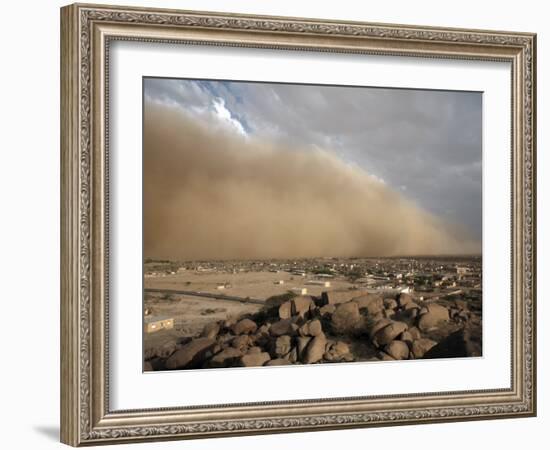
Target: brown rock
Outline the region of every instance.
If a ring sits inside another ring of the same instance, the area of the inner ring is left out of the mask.
[[[436,345],[437,345],[437,342],[424,338],[413,341],[412,346],[412,352],[415,358],[418,359],[423,358],[426,352],[428,351]]]
[[[403,309],[406,304],[413,302],[413,300],[412,296],[406,293],[400,293],[398,299],[399,306]]]
[[[270,360],[270,355],[265,352],[260,353],[248,354],[241,357],[239,361],[240,365],[244,367],[248,367],[261,366]]]
[[[404,305],[403,309],[406,311],[413,309],[420,309],[420,306],[416,303],[413,301],[410,302]]]
[[[408,359],[409,355],[409,349],[408,345],[404,342],[400,340],[395,340],[386,345],[385,352],[393,358],[397,360],[401,360]]]
[[[276,366],[291,365],[291,363],[288,359],[280,358],[276,358],[278,359],[273,359],[269,361],[268,361],[263,365],[268,366]]]
[[[214,339],[204,338],[198,338],[185,345],[170,356],[166,362],[166,368],[170,370],[181,369],[196,368],[200,366],[209,355],[209,351],[213,348],[216,342]]]
[[[232,326],[232,330],[234,334],[238,335],[245,334],[249,334],[253,333],[257,330],[257,326],[255,322],[250,319],[246,318],[241,320]]]
[[[279,306],[278,313],[280,319],[290,319],[292,315],[292,305],[291,301],[286,301]]]
[[[353,298],[352,301],[358,304],[359,310],[366,310],[369,315],[373,315],[380,311],[384,309],[384,301],[382,297],[378,295],[374,294],[365,294],[358,297]]]
[[[269,334],[269,332],[270,324],[268,323],[261,325],[258,329],[256,333],[258,335],[265,335]]]
[[[386,309],[391,309],[396,310],[394,309],[398,308],[398,304],[396,300],[392,298],[387,298],[383,300],[385,310]]]
[[[292,299],[292,315],[297,315],[303,317],[308,313],[312,305],[315,306],[315,304],[311,296],[301,295],[303,296],[297,296]]]
[[[333,362],[342,361],[346,360],[353,359],[352,355],[350,354],[350,350],[349,345],[342,341],[338,341],[330,345],[328,349],[325,353],[323,357],[325,360]]]
[[[436,328],[441,322],[445,322],[450,319],[448,310],[443,306],[436,304],[431,304],[427,306],[427,311],[424,315],[423,313],[418,320],[418,328],[422,331],[427,331]]]
[[[333,304],[328,304],[319,308],[319,312],[321,315],[322,316],[329,315],[333,314],[336,308],[337,307]]]
[[[387,319],[383,311],[380,311],[375,314],[370,316],[369,317],[370,320],[376,323],[377,322],[380,320],[385,319]]]
[[[280,336],[275,340],[274,344],[274,348],[273,350],[274,354],[278,356],[282,356],[290,352],[291,348],[292,348],[291,337],[287,335],[282,335],[284,336]]]
[[[400,334],[399,339],[400,340],[407,343],[410,346],[414,340],[414,339],[412,335],[409,331],[406,331]]]
[[[377,356],[378,358],[378,360],[385,361],[395,361],[395,359],[391,356],[384,352],[379,352]]]
[[[340,304],[339,304],[331,317],[331,325],[332,331],[336,334],[355,334],[362,331],[364,323],[363,318],[360,313],[357,303],[353,302],[349,302]]]
[[[147,361],[145,361],[143,365],[143,371],[147,372],[148,371],[153,371],[153,367],[151,363]]]
[[[305,364],[309,364],[317,362],[321,360],[325,352],[325,348],[327,340],[324,334],[321,334],[311,339],[306,349],[303,361]]]
[[[217,322],[212,322],[205,325],[200,336],[206,338],[213,339],[217,337],[220,331],[220,326]]]
[[[286,320],[281,320],[272,324],[270,328],[270,333],[274,336],[291,335],[295,335],[297,330],[298,330],[298,326],[290,319],[284,319]]]
[[[381,318],[378,320],[374,321],[373,325],[370,327],[369,332],[369,336],[372,340],[378,331],[385,327],[393,322],[391,319],[385,318]]]
[[[456,308],[461,311],[468,311],[469,309],[467,301],[458,299],[455,299],[453,303]]]
[[[403,322],[392,321],[391,323],[377,332],[373,340],[373,343],[378,346],[383,346],[387,345],[403,332],[407,330],[408,325]]]
[[[423,338],[419,330],[415,327],[412,327],[408,329],[408,331],[411,335],[413,339],[414,340]]]
[[[236,348],[229,347],[214,355],[208,362],[208,366],[214,368],[230,367],[235,365],[240,357],[243,355],[242,351]]]
[[[338,304],[347,302],[353,299],[361,296],[365,294],[365,292],[360,290],[340,289],[342,290],[335,290],[322,293],[322,304]]]
[[[305,355],[305,350],[307,347],[312,338],[308,336],[301,336],[296,338],[297,357],[299,360],[303,360]]]
[[[423,359],[440,358],[469,357],[476,357],[481,356],[481,335],[480,330],[461,329],[451,334],[425,353]]]
[[[170,341],[165,343],[159,347],[158,348],[157,347],[155,352],[157,357],[162,358],[167,358],[180,348],[174,341]]]
[[[242,350],[252,345],[252,340],[250,336],[248,335],[240,335],[235,337],[234,337],[231,342],[231,346]]]
[[[286,359],[291,363],[296,363],[297,361],[297,350],[294,346],[284,357]]]
[[[302,336],[314,336],[318,335],[323,332],[321,322],[316,319],[311,321],[307,322],[299,328],[298,333]]]
[[[262,351],[261,347],[255,346],[254,347],[250,347],[247,352],[247,354],[250,354],[261,353]]]

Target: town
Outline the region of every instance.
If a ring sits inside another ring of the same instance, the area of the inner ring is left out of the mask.
[[[197,261],[182,262],[146,259],[144,266],[144,361],[157,363],[157,370],[164,370],[168,356],[190,340],[202,341],[205,331],[215,326],[221,334],[215,338],[224,342],[230,337],[239,341],[232,326],[247,320],[259,328],[277,326],[275,318],[282,322],[291,320],[295,327],[308,325],[317,320],[327,338],[341,347],[348,346],[350,354],[345,361],[380,360],[395,359],[385,348],[378,348],[372,339],[359,337],[368,335],[376,323],[393,324],[404,328],[401,333],[408,337],[408,329],[419,334],[417,340],[434,346],[468,327],[477,338],[480,351],[468,351],[468,356],[481,354],[482,283],[482,260],[480,256],[355,258],[324,258],[269,260]],[[438,309],[437,326],[429,327],[421,324],[421,317],[428,317]],[[362,331],[358,334],[356,323],[351,330],[338,324],[339,313],[344,321],[361,323]],[[296,305],[308,304],[308,313],[294,316],[284,311],[296,311]],[[273,341],[264,353],[278,360]],[[413,357],[412,348],[406,357],[397,359],[409,359]],[[214,363],[206,363],[205,367],[219,367]]]

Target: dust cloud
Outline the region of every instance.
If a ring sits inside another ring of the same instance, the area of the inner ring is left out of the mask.
[[[144,257],[186,260],[278,258],[419,255],[480,253],[480,243],[468,237],[460,227],[446,222],[424,211],[402,195],[359,168],[347,164],[328,151],[309,149],[287,148],[254,138],[242,136],[212,121],[200,121],[175,108],[146,102],[144,124],[143,177]]]

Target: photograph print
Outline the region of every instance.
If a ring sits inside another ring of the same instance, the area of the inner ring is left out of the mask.
[[[152,371],[347,363],[368,363],[482,356],[482,92],[147,77],[143,78],[143,370]]]

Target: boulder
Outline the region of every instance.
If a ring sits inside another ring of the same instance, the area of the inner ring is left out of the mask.
[[[386,309],[392,309],[394,310],[398,308],[398,304],[396,300],[392,298],[387,298],[383,300],[385,310]]]
[[[312,338],[308,336],[301,336],[296,338],[297,359],[302,360],[303,360],[305,356],[305,350],[307,347]]]
[[[415,358],[418,359],[423,358],[426,352],[428,351],[436,345],[437,345],[437,342],[426,338],[421,338],[413,341],[412,346],[412,352]]]
[[[292,315],[297,315],[303,317],[307,314],[312,306],[316,306],[311,296],[301,295],[302,296],[297,296],[292,299]]]
[[[372,340],[378,331],[385,327],[386,326],[392,323],[392,320],[387,318],[380,318],[379,320],[373,321],[373,325],[370,327],[369,332],[369,336]]]
[[[171,342],[166,342],[158,347],[147,348],[144,352],[144,359],[152,359],[156,357],[161,358],[167,358],[177,350],[182,347],[174,341],[169,341]]]
[[[235,365],[238,360],[243,354],[241,350],[232,347],[228,347],[215,355],[208,361],[208,366],[214,368],[230,367]]]
[[[324,334],[321,334],[311,339],[305,351],[304,357],[302,361],[303,363],[308,364],[316,363],[322,359],[324,354],[327,340]]]
[[[369,315],[373,315],[380,311],[384,310],[384,301],[382,297],[378,295],[372,294],[363,294],[363,295],[353,298],[351,302],[357,303],[360,310],[366,310]]]
[[[268,361],[263,365],[268,366],[275,366],[290,365],[291,363],[288,359],[280,358],[276,358],[278,359],[273,359],[269,361]]]
[[[408,329],[408,331],[411,335],[413,339],[414,340],[422,338],[422,336],[418,328],[416,327],[412,327]]]
[[[251,354],[260,353],[262,352],[262,348],[258,346],[254,346],[252,347],[251,347],[247,350],[247,354]]]
[[[395,359],[391,356],[384,352],[379,352],[377,355],[378,360],[383,361],[395,361]]]
[[[418,328],[422,331],[427,331],[437,327],[441,322],[445,322],[450,319],[448,310],[443,306],[436,304],[431,304],[426,307],[427,311],[426,313],[422,314],[418,320]]]
[[[298,359],[297,356],[297,350],[294,346],[284,357],[286,359],[291,363],[296,363]]]
[[[242,356],[239,360],[239,365],[243,367],[247,367],[262,366],[271,359],[269,354],[265,352],[260,353],[248,354]]]
[[[241,320],[234,324],[231,328],[234,334],[238,335],[245,334],[249,334],[253,333],[257,330],[257,326],[255,322],[250,319],[246,318]]]
[[[278,313],[279,318],[284,320],[285,319],[290,319],[292,315],[292,305],[291,301],[286,301],[279,306]]]
[[[360,313],[357,303],[353,302],[350,302],[339,304],[331,317],[331,327],[334,334],[356,334],[361,332],[364,324],[363,317]]]
[[[208,338],[213,339],[217,337],[219,333],[221,328],[219,324],[215,322],[212,322],[205,325],[200,336],[206,338]]]
[[[386,345],[385,352],[393,358],[397,360],[401,360],[408,359],[409,355],[409,349],[408,345],[404,342],[400,340],[395,340]]]
[[[241,335],[234,337],[231,341],[231,346],[235,348],[242,349],[244,349],[252,345],[252,340],[250,336],[248,335]]]
[[[462,311],[469,311],[468,302],[464,300],[457,299],[453,301],[454,306],[459,310]]]
[[[328,304],[319,308],[319,312],[322,317],[326,315],[330,315],[333,314],[336,308],[337,307],[333,304]]]
[[[481,334],[480,330],[461,329],[451,334],[445,338],[426,352],[423,357],[424,359],[441,358],[470,357],[477,357],[481,356]]]
[[[406,331],[400,334],[399,336],[399,340],[405,342],[410,346],[414,340],[413,336],[412,335],[409,331]]]
[[[392,321],[391,323],[378,331],[375,335],[373,341],[374,344],[379,347],[387,345],[392,341],[397,338],[400,334],[407,330],[408,326],[405,322]]]
[[[145,361],[143,365],[143,371],[147,372],[148,371],[153,371],[153,367],[151,363],[149,361]]]
[[[149,361],[153,371],[160,371],[165,370],[167,369],[166,364],[165,364],[167,360],[165,359],[156,357]]]
[[[327,291],[322,293],[322,304],[336,304],[345,303],[353,299],[361,296],[365,294],[365,291],[354,289],[342,289],[338,290]]]
[[[416,303],[413,301],[406,303],[403,308],[406,311],[408,311],[412,309],[420,309],[420,306]]]
[[[170,356],[166,361],[166,368],[170,370],[179,369],[199,368],[205,360],[210,356],[209,352],[217,342],[213,339],[205,338],[197,338],[185,345]]]
[[[271,325],[270,330],[271,335],[275,336],[290,335],[295,335],[299,327],[290,319],[285,319],[274,323]]]
[[[298,329],[298,333],[302,336],[316,336],[322,333],[322,325],[320,321],[316,319],[311,321],[307,322]]]
[[[384,317],[389,318],[393,318],[396,314],[394,310],[392,309],[384,309],[383,311]]]
[[[346,361],[353,360],[353,356],[350,354],[350,350],[349,345],[342,341],[337,341],[328,346],[328,349],[323,356],[325,360],[333,362]]]
[[[410,295],[406,293],[400,293],[398,299],[399,306],[402,308],[404,308],[406,304],[413,302],[413,297]]]
[[[274,354],[279,357],[285,355],[291,351],[292,345],[292,341],[291,337],[287,335],[283,335],[278,337],[274,342],[273,351]]]
[[[267,323],[263,324],[257,329],[256,335],[268,335],[269,333],[269,329],[271,324]]]

